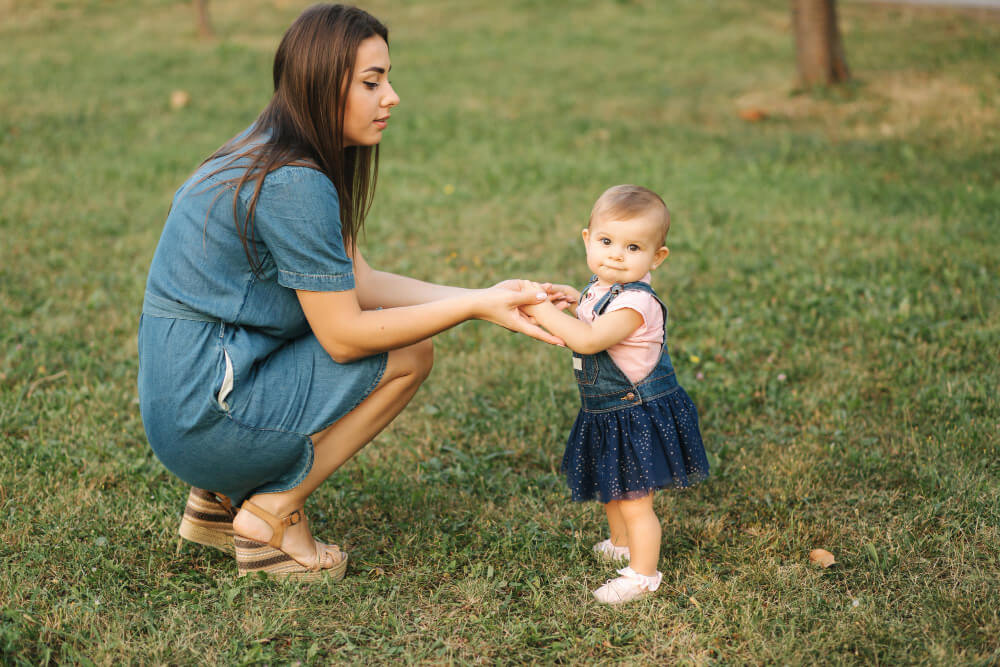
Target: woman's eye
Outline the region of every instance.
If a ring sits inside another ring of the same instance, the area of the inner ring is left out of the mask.
[[[376,89],[379,83],[375,82],[366,81],[364,82],[363,82],[366,87],[372,90]]]

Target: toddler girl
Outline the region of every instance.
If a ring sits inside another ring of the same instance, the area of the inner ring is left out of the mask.
[[[653,507],[653,490],[688,486],[708,476],[708,464],[699,429],[696,407],[676,379],[666,345],[666,308],[649,285],[650,274],[670,253],[664,244],[670,221],[669,211],[657,193],[635,185],[620,185],[604,191],[593,207],[588,228],[583,231],[588,266],[595,276],[581,294],[574,295],[579,303],[576,319],[563,312],[549,300],[522,309],[573,350],[573,367],[583,403],[569,438],[562,464],[574,501],[597,499],[604,504],[611,537],[593,546],[596,556],[605,561],[628,560],[628,567],[593,593],[600,602],[611,604],[625,602],[655,591],[663,578],[657,567],[662,529]]]

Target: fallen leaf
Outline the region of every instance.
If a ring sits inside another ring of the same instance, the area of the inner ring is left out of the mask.
[[[190,101],[190,95],[187,91],[181,90],[174,90],[170,96],[170,105],[172,109],[177,110],[185,107]]]
[[[836,562],[833,554],[824,549],[818,548],[812,550],[809,554],[809,558],[812,563],[817,564],[824,568],[827,568],[831,566]]]
[[[767,118],[767,113],[763,110],[756,108],[747,108],[739,110],[739,116],[744,120],[750,122],[759,122]]]

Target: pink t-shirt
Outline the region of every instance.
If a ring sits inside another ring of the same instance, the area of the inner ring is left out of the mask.
[[[642,316],[643,322],[638,329],[621,342],[610,347],[607,351],[611,358],[631,382],[636,383],[644,379],[655,366],[659,358],[664,332],[663,312],[657,300],[649,293],[637,290],[628,290],[615,297],[604,312],[605,314],[626,308],[634,310]],[[611,286],[601,287],[596,283],[590,287],[577,308],[577,318],[591,324],[596,318],[593,309],[596,302],[608,292]],[[651,277],[649,273],[641,281],[648,283]]]

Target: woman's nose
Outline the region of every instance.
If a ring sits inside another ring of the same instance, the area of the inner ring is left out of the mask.
[[[387,93],[382,102],[382,106],[389,108],[393,107],[399,104],[400,98],[393,88],[391,84],[387,84]]]

